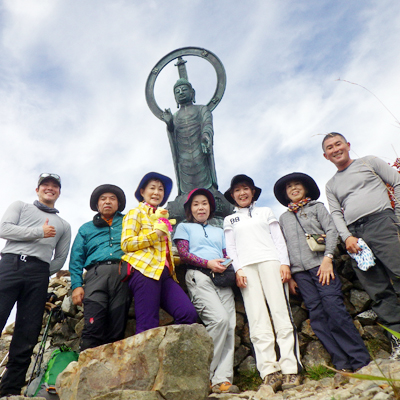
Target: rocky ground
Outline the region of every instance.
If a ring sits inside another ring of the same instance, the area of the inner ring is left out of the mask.
[[[343,382],[339,385],[335,383],[335,378],[324,378],[318,381],[312,380],[307,380],[300,386],[294,389],[288,390],[274,394],[270,388],[258,391],[248,391],[237,394],[211,394],[206,400],[222,399],[225,400],[282,400],[291,399],[296,400],[300,399],[309,400],[391,400],[400,399],[400,395],[395,396],[393,389],[385,380],[378,380],[374,381],[355,379],[351,378],[348,383]],[[382,376],[379,370],[381,369],[386,377],[391,377],[394,379],[400,379],[400,362],[384,359],[379,359],[360,370],[359,374]],[[110,397],[102,397],[102,399],[117,400],[138,400],[163,399],[155,394],[154,397],[130,396],[122,393],[116,394],[110,393]],[[13,396],[6,399],[11,400],[20,400],[25,398],[22,396]],[[36,398],[41,400],[44,398]]]
[[[208,398],[209,400],[213,399],[236,400],[242,399],[251,400],[262,400],[266,399],[273,400],[293,399],[316,400],[389,400],[400,399],[400,362],[386,359],[379,359],[362,369],[357,373],[367,375],[382,376],[380,371],[382,369],[384,376],[399,380],[398,384],[399,392],[396,397],[392,387],[384,380],[363,380],[350,378],[348,383],[344,382],[337,384],[335,378],[324,378],[318,381],[306,379],[301,386],[283,392],[278,391],[275,395],[270,388],[265,388],[261,389],[257,392],[253,391],[249,391],[238,394],[211,394]]]

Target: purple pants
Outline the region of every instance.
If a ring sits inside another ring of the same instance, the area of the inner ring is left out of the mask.
[[[129,282],[129,287],[135,300],[136,328],[136,334],[159,326],[159,309],[160,307],[168,313],[174,318],[176,324],[191,324],[197,322],[197,313],[193,305],[184,291],[172,278],[167,267],[165,267],[159,280],[152,279],[145,276],[136,269],[133,275]]]

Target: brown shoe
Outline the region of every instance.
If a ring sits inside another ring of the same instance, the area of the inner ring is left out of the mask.
[[[240,392],[239,388],[235,385],[233,385],[229,382],[227,381],[214,385],[211,389],[212,393],[240,393]]]
[[[293,388],[300,385],[301,383],[301,375],[295,374],[285,374],[284,376],[283,374],[283,379],[282,390],[285,390]]]
[[[266,385],[271,386],[272,388],[275,393],[281,388],[282,382],[282,376],[281,371],[276,371],[276,372],[269,374],[265,376],[263,384]]]

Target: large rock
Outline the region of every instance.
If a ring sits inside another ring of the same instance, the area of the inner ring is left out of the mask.
[[[93,400],[163,400],[163,397],[157,392],[149,392],[130,390],[124,390],[120,391],[117,391],[98,396],[94,397]]]
[[[302,323],[308,318],[308,311],[300,306],[295,305],[291,307],[291,308],[293,320],[297,330],[300,331]]]
[[[303,366],[307,369],[314,366],[322,364],[330,365],[331,358],[329,354],[324,347],[321,342],[317,340],[312,340],[307,346],[306,353],[302,360]]]
[[[357,314],[368,309],[371,303],[371,299],[370,298],[366,292],[362,290],[351,289],[350,292],[350,300],[352,304],[355,308]]]
[[[175,325],[156,328],[114,343],[108,344],[84,351],[80,355],[78,362],[70,364],[64,372],[59,375],[57,382],[61,400],[75,400],[124,398],[121,391],[158,392],[156,393],[141,393],[143,399],[158,399],[153,394],[160,394],[162,399],[171,400],[202,400],[207,397],[209,389],[209,369],[213,353],[213,342],[202,325],[195,324],[191,325]],[[113,397],[107,397],[109,392],[120,392]]]
[[[301,333],[306,337],[309,339],[316,340],[318,339],[311,327],[310,319],[304,320],[301,326]]]

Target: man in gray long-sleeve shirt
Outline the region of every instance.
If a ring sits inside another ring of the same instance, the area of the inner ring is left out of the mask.
[[[13,307],[17,302],[17,311],[14,332],[10,347],[7,368],[0,384],[0,396],[20,394],[30,362],[34,346],[35,346],[41,329],[43,313],[46,300],[49,274],[53,274],[62,268],[69,251],[71,235],[70,225],[57,215],[58,211],[53,207],[60,194],[61,184],[60,176],[53,174],[45,173],[40,175],[36,191],[39,198],[32,205],[19,201],[12,203],[2,218],[0,228],[0,237],[7,240],[6,244],[1,253],[0,268],[0,327],[2,331]]]
[[[399,240],[400,202],[400,174],[379,158],[372,156],[368,156],[354,160],[349,157],[350,145],[341,134],[333,132],[325,136],[322,145],[325,158],[335,164],[338,170],[336,174],[329,180],[326,186],[326,193],[331,213],[339,233],[346,245],[346,249],[351,253],[356,253],[361,250],[357,243],[359,238],[363,238],[376,257],[376,265],[365,271],[355,268],[356,275],[373,302],[372,308],[376,312],[381,323],[395,331],[400,332],[400,304],[395,293],[400,293],[400,244]],[[392,353],[391,358],[400,360],[400,341],[392,336]],[[393,186],[395,195],[395,210],[392,208],[386,184]]]

